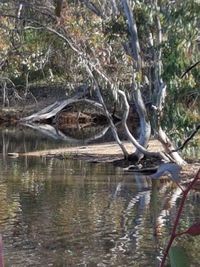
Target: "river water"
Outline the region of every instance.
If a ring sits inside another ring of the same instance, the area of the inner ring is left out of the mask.
[[[50,158],[35,158],[25,157],[11,158],[7,156],[7,152],[16,152],[17,150],[38,149],[40,138],[31,137],[31,133],[20,145],[17,136],[21,134],[16,131],[16,135],[3,135],[2,153],[0,157],[0,230],[3,240],[5,266],[12,267],[59,266],[102,267],[106,266],[121,267],[131,266],[136,267],[157,266],[162,255],[162,249],[166,245],[180,199],[181,191],[168,180],[156,181],[144,176],[138,176],[110,164],[94,164],[77,160],[62,160]],[[199,206],[200,196],[196,193],[190,195],[185,207],[180,226],[181,231],[200,219],[200,211]],[[189,237],[183,236],[176,242],[186,249],[192,266],[200,266],[200,237]],[[62,144],[45,139],[43,143],[43,148],[60,146]]]

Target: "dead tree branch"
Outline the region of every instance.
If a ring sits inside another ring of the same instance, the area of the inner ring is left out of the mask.
[[[196,134],[200,128],[200,124],[198,125],[197,125],[196,129],[188,136],[190,137],[187,137],[185,141],[182,143],[184,144],[182,144],[177,148],[171,151],[171,153],[174,152],[178,151],[183,149],[186,145]]]
[[[200,64],[200,61],[197,62],[185,70],[185,72],[181,75],[181,79],[182,78],[190,71],[194,68],[199,64]]]

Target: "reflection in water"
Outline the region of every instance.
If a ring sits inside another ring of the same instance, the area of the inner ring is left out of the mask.
[[[16,159],[8,159],[6,168],[1,158],[0,161],[0,233],[3,237],[4,242],[6,266],[113,266],[156,266],[158,258],[169,234],[170,223],[176,211],[176,198],[173,202],[163,200],[166,195],[170,201],[177,189],[168,181],[161,183],[157,181],[151,181],[145,177],[135,177],[130,173],[124,174],[121,169],[115,168],[110,165],[99,164],[95,165],[73,160],[62,161],[54,159],[18,158]],[[191,222],[197,217],[199,212],[185,210],[183,221]],[[155,236],[155,229],[162,211],[165,210],[159,236]]]
[[[60,130],[55,128],[54,126],[47,124],[42,124],[30,123],[24,125],[26,126],[36,130],[42,134],[55,140],[61,140],[75,145],[78,144],[83,144],[83,143],[87,144],[92,141],[95,141],[105,136],[110,127],[111,126],[106,125],[100,126],[93,126],[91,125],[85,128],[90,130],[89,135],[91,136],[84,136],[83,132],[84,128],[83,128],[78,124],[75,131],[78,136],[76,137],[73,135],[74,131],[73,131],[72,135],[69,134],[70,130],[74,130],[74,128],[68,128],[68,132],[66,133]]]
[[[87,137],[82,128],[72,129],[68,129],[67,133],[62,132],[50,125],[41,124],[30,124],[25,126],[21,125],[17,128],[0,128],[0,149],[4,157],[9,153],[33,151],[36,150],[51,149],[65,146],[69,146],[82,145],[98,142],[113,141],[112,133],[109,126],[105,125],[97,127],[90,127],[87,131]],[[75,138],[75,131],[77,136]],[[122,130],[120,134],[123,134]]]
[[[96,165],[75,160],[69,160],[63,161],[55,159],[24,158],[8,158],[6,153],[52,148],[56,147],[62,143],[56,143],[28,129],[21,128],[18,132],[13,129],[4,129],[1,133],[1,148],[2,154],[0,161],[0,236],[2,233],[4,244],[6,266],[22,267],[33,266],[122,266],[156,266],[169,235],[173,220],[177,211],[177,204],[181,192],[175,185],[168,180],[161,181],[151,180],[147,177],[135,176],[131,173],[124,173],[120,168],[115,168],[111,165],[97,164]],[[184,229],[200,218],[200,210],[195,208],[200,199],[191,195],[184,212],[181,222],[180,229]],[[198,254],[200,241],[197,237],[191,244],[185,239],[181,241],[193,255],[192,259],[195,265],[200,259]]]
[[[32,129],[21,127],[17,128],[0,128],[0,150],[4,156],[2,157],[6,157],[7,153],[21,152],[25,152],[29,151],[46,149],[53,148],[63,145],[63,143],[59,141],[56,142],[56,141],[46,137],[36,131],[33,131]],[[69,145],[65,143],[66,146]]]

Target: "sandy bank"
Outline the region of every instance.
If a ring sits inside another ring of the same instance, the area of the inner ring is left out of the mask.
[[[83,146],[73,147],[67,147],[63,148],[46,150],[30,152],[24,153],[19,155],[29,156],[42,157],[60,156],[66,158],[70,157],[80,159],[84,158],[85,159],[89,158],[93,159],[97,159],[100,161],[107,161],[121,159],[123,158],[123,154],[120,148],[117,144],[113,142],[108,142],[110,143],[95,144]],[[149,144],[149,148],[148,149],[152,151],[156,151],[161,150],[161,146],[160,146],[159,142],[155,141],[156,140],[151,140]],[[129,142],[124,142],[124,144],[128,151],[130,153],[134,151],[134,149],[133,145]]]

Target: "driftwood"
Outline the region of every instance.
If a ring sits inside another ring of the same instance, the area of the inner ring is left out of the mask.
[[[47,120],[55,117],[64,109],[68,106],[69,106],[76,103],[85,103],[98,109],[102,113],[104,112],[103,108],[101,104],[95,101],[84,98],[83,97],[85,94],[80,93],[76,95],[75,96],[65,100],[57,101],[38,112],[31,115],[27,117],[22,118],[20,121],[21,123],[34,122],[39,122]]]
[[[70,143],[77,144],[81,142],[87,143],[95,140],[100,138],[104,136],[111,126],[106,123],[103,129],[101,128],[99,132],[95,133],[90,137],[83,140],[76,138],[70,136],[63,132],[62,133],[62,128],[59,127],[59,118],[61,118],[67,108],[72,106],[74,104],[81,103],[93,107],[98,110],[99,114],[105,116],[105,120],[107,118],[107,114],[105,114],[105,109],[102,104],[92,100],[86,98],[86,92],[84,88],[84,92],[79,92],[74,96],[70,98],[58,101],[31,115],[27,117],[21,118],[20,123],[26,126],[36,130],[45,135],[56,140],[62,140]],[[114,118],[118,121],[121,119],[117,116],[115,114]],[[78,116],[77,118],[77,124],[78,122]],[[92,119],[91,122],[92,124]]]

